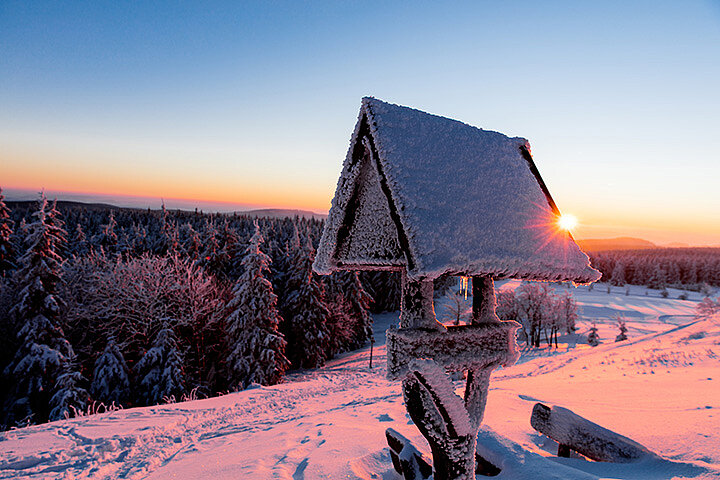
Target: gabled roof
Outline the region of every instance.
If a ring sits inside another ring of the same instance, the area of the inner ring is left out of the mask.
[[[556,228],[558,211],[533,162],[527,140],[473,127],[461,122],[366,97],[363,101],[358,119],[314,264],[316,272],[326,274],[338,269],[371,268],[406,268],[410,278],[434,278],[445,273],[460,275],[483,275],[541,280],[566,280],[585,283],[597,280],[600,273],[590,267],[588,257],[579,249],[570,234]]]

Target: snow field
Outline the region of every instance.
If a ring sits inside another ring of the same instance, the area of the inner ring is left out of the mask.
[[[646,297],[641,290],[638,295],[609,294],[598,285],[590,293],[585,286],[573,290],[581,309],[581,332],[597,319],[603,344],[591,349],[580,334],[558,350],[545,348],[531,355],[524,351],[520,364],[494,372],[478,449],[504,469],[497,479],[551,478],[570,479],[620,478],[625,479],[720,478],[720,318],[696,320],[689,317],[696,302]],[[383,433],[388,426],[398,430],[422,450],[429,450],[417,428],[410,422],[403,405],[400,383],[385,380],[384,330],[398,318],[396,313],[375,316],[376,342],[372,370],[368,369],[369,347],[340,356],[321,369],[292,373],[283,384],[247,390],[205,400],[117,411],[5,432],[0,435],[0,478],[62,479],[66,478],[191,479],[304,479],[335,478],[396,480]],[[530,413],[536,401],[566,407],[596,423],[635,440],[664,458],[623,465],[591,462],[577,456],[565,460],[554,457],[558,445],[529,427]],[[630,328],[628,342],[613,343],[616,330],[611,319],[616,311],[624,314]],[[458,380],[456,393],[462,394],[463,382]]]

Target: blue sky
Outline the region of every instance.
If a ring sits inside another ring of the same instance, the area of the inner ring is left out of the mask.
[[[720,88],[720,2],[143,2],[4,2],[0,6],[0,183],[3,187],[183,198],[327,210],[363,95],[368,95],[461,120],[472,125],[529,138],[539,168],[562,211],[575,212],[583,224],[578,236],[634,235],[662,242],[720,243]]]

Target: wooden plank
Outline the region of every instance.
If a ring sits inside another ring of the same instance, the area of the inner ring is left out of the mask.
[[[518,354],[515,342],[515,332],[519,326],[516,322],[501,322],[494,324],[467,325],[448,327],[446,331],[439,331],[427,329],[400,329],[390,328],[387,332],[387,377],[392,380],[403,378],[408,372],[409,360],[420,358],[430,359],[447,368],[460,369],[482,369],[511,364],[517,360]]]
[[[531,426],[538,431],[558,442],[561,446],[558,455],[565,456],[569,455],[568,448],[576,451],[596,461],[623,463],[629,463],[655,454],[640,444],[628,438],[603,427],[584,418],[567,409],[555,406],[551,408],[538,402],[534,407],[531,418]]]
[[[432,463],[424,454],[415,448],[409,440],[392,428],[386,429],[386,437],[390,450],[391,456],[395,470],[402,475],[405,480],[421,480],[430,478],[432,475]]]

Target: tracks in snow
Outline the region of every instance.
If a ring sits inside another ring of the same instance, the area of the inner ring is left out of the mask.
[[[127,410],[57,422],[4,433],[1,438],[6,441],[44,433],[66,445],[61,448],[55,447],[34,454],[12,456],[12,450],[0,463],[0,478],[110,478],[141,479],[170,462],[179,455],[197,448],[204,442],[228,436],[270,429],[277,425],[311,416],[388,400],[388,395],[359,397],[356,392],[365,390],[378,382],[384,382],[381,369],[372,371],[362,368],[346,368],[344,364],[340,369],[331,367],[292,375],[292,382],[202,401],[208,403],[208,408],[197,408],[198,404],[180,404]],[[127,428],[128,423],[140,423],[139,428]],[[127,430],[127,434],[111,434],[119,430]],[[301,478],[303,472],[301,467],[295,478]]]

